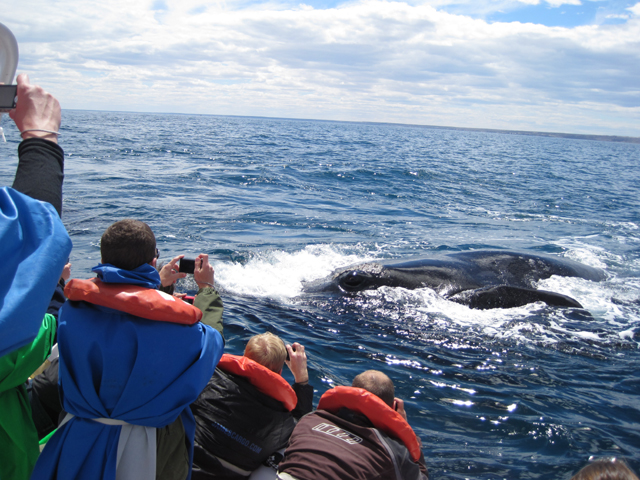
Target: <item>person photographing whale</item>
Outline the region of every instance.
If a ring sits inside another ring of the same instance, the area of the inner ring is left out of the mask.
[[[156,478],[185,479],[190,475],[195,425],[189,406],[205,386],[222,354],[224,342],[222,335],[222,302],[214,287],[214,272],[206,254],[199,255],[194,278],[200,287],[193,306],[157,290],[162,281],[155,267],[159,255],[153,231],[143,222],[126,218],[112,225],[103,233],[100,244],[101,263],[92,269],[98,277],[90,280],[72,279],[64,289],[69,301],[60,309],[58,340],[60,356],[59,365],[60,398],[67,415],[41,454],[33,473],[32,479],[75,478],[132,479],[152,480]],[[216,313],[203,317],[203,312]]]
[[[26,74],[20,74],[17,80],[17,102],[9,113],[23,139],[18,146],[18,164],[12,187],[0,187],[0,250],[3,260],[0,266],[0,402],[0,479],[25,480],[29,478],[39,453],[37,432],[32,418],[26,389],[24,383],[49,355],[56,333],[55,317],[46,313],[61,273],[71,250],[71,241],[61,221],[64,154],[57,141],[61,120],[60,104],[56,98],[39,86],[31,84]],[[9,84],[16,69],[7,76],[3,70],[0,75]],[[0,36],[9,31],[0,23]]]
[[[408,423],[403,400],[396,398],[393,382],[388,376],[378,370],[369,370],[355,376],[351,387],[343,386],[334,387],[323,394],[316,411],[303,417],[296,426],[292,434],[283,459],[278,468],[278,480],[366,479],[371,480],[428,480],[428,473],[421,447],[421,442]]]
[[[207,255],[203,254],[186,262],[181,261],[184,255],[177,256],[162,266],[157,266],[162,285],[157,289],[172,295],[176,280],[187,277],[187,273],[192,274],[200,292],[198,303],[199,308],[203,310],[203,317],[201,321],[206,324],[212,324],[221,319],[222,304],[218,297],[212,302],[205,302],[204,288],[213,287],[213,276],[210,275]],[[59,419],[63,419],[65,414],[60,403],[58,390],[59,366],[58,360],[56,356],[41,374],[34,375],[30,384],[29,397],[33,416],[33,420],[38,431],[38,437],[43,438],[57,427]],[[62,293],[62,303],[54,293],[48,312],[53,314],[57,318],[59,309],[66,299]],[[63,289],[70,276],[70,262],[65,267],[59,284]],[[159,262],[160,252],[156,250],[156,261]],[[184,299],[184,294],[175,294],[176,297]],[[192,304],[196,298],[190,297],[188,301]],[[184,266],[188,265],[186,273]]]
[[[224,354],[206,388],[191,406],[196,422],[194,461],[192,480],[216,479],[237,480],[246,479],[272,455],[285,447],[297,419],[312,411],[313,388],[308,382],[307,359],[304,346],[296,342],[288,346],[278,337],[268,332],[254,336],[248,341],[243,356]],[[281,375],[285,363],[292,372],[295,382],[291,387]]]

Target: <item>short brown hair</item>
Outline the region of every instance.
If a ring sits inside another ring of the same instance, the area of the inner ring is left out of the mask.
[[[582,468],[578,473],[571,478],[571,480],[638,480],[638,478],[628,467],[623,460],[617,459],[603,458],[595,461]]]
[[[352,383],[352,387],[362,388],[372,393],[377,396],[389,406],[393,408],[395,397],[395,391],[393,381],[385,374],[376,370],[368,370],[355,377]]]
[[[102,263],[108,263],[125,270],[133,270],[146,263],[152,262],[155,257],[156,247],[156,242],[155,237],[150,227],[146,223],[136,220],[130,219],[126,219],[117,222],[108,227],[101,238],[100,250]]]
[[[268,332],[266,333],[253,336],[248,342],[244,352],[244,356],[260,364],[274,372],[278,373],[282,370],[287,354],[286,348],[282,339]]]

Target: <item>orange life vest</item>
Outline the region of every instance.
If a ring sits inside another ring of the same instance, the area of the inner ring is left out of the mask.
[[[157,290],[134,285],[105,283],[96,278],[88,280],[73,279],[68,282],[64,290],[65,296],[71,301],[84,301],[92,304],[115,309],[139,317],[152,320],[189,325],[196,324],[202,317],[202,311],[176,297]]]
[[[217,367],[226,372],[243,377],[261,392],[281,402],[288,411],[292,411],[295,407],[297,403],[297,397],[293,389],[283,377],[254,361],[246,357],[227,354],[223,354],[221,359]]]
[[[407,448],[413,460],[418,461],[421,455],[421,444],[414,431],[404,418],[375,395],[361,388],[339,386],[326,391],[321,398],[317,408],[321,410],[325,410],[335,414],[343,407],[361,414],[367,417],[374,427],[401,441]]]

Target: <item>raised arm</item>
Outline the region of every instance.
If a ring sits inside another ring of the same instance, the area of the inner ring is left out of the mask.
[[[307,384],[309,379],[307,367],[307,358],[305,352],[305,347],[296,342],[292,345],[286,345],[286,346],[290,360],[286,361],[286,363],[293,375],[296,383],[301,384]]]
[[[199,288],[193,304],[203,312],[202,322],[218,330],[224,339],[222,318],[223,308],[223,304],[221,299],[214,286],[214,268],[208,263],[208,254],[200,254],[195,260],[194,279]]]
[[[31,197],[52,204],[60,216],[62,208],[62,192],[64,157],[63,151],[57,144],[57,134],[51,132],[58,132],[60,127],[61,113],[59,102],[51,95],[38,86],[30,84],[27,74],[20,74],[17,79],[18,88],[17,93],[18,99],[16,108],[10,111],[9,115],[14,121],[21,133],[23,140],[18,147],[19,162],[13,186],[14,189]]]
[[[297,396],[298,400],[296,407],[292,412],[293,417],[298,419],[304,415],[311,412],[313,408],[313,388],[309,383],[309,378],[307,366],[307,357],[305,351],[305,347],[296,342],[291,345],[286,345],[290,360],[285,362],[293,374],[295,382],[293,388]]]
[[[408,461],[406,455],[399,455],[402,459],[400,462],[402,473],[402,478],[405,479],[428,480],[429,477],[424,456],[424,452],[421,451],[420,459],[416,463],[418,468],[416,468],[414,463]],[[393,408],[406,420],[408,420],[404,405],[404,400],[397,397],[394,400]],[[422,448],[422,441],[418,435],[417,440]]]

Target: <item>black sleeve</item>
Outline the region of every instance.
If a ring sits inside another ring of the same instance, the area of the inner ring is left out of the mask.
[[[44,436],[57,427],[59,418],[62,411],[62,406],[60,400],[58,386],[58,375],[59,359],[55,358],[44,372],[34,377],[31,383],[31,399],[32,411],[34,410],[46,414],[46,416],[39,415],[34,421],[41,437]]]
[[[64,295],[64,291],[65,283],[63,279],[60,279],[56,287],[46,313],[53,315],[57,321],[58,317],[59,310],[66,300],[66,298]]]
[[[22,141],[19,145],[18,150],[19,161],[13,186],[14,189],[35,199],[51,203],[61,216],[62,204],[62,193],[64,158],[64,153],[61,147],[53,142],[38,138],[31,138]]]
[[[294,383],[293,388],[298,400],[297,404],[293,411],[291,412],[293,417],[297,420],[303,416],[309,413],[313,410],[313,387],[309,384],[302,384]]]

